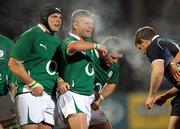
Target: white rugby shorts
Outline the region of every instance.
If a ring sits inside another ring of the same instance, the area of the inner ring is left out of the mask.
[[[38,97],[35,96],[30,93],[21,94],[17,96],[16,95],[16,99],[17,107],[20,119],[19,118],[19,123],[20,125],[29,124],[35,124],[43,122],[53,125],[54,125],[54,119],[55,103],[52,99],[51,96],[44,92],[42,96],[38,96]]]

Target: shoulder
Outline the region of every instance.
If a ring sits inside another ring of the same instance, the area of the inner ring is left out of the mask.
[[[32,27],[34,28],[31,28],[27,30],[20,35],[20,37],[29,36],[37,35],[35,34],[38,33],[38,28],[36,27]]]
[[[7,46],[11,46],[14,45],[13,41],[6,37],[2,35],[0,35],[0,42],[4,42],[2,43]]]
[[[73,41],[77,41],[78,40],[73,37],[66,37],[63,41],[63,43],[69,43]]]

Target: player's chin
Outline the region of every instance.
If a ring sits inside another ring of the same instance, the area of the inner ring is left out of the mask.
[[[84,36],[87,38],[91,38],[92,36],[92,34],[88,33]]]
[[[58,32],[60,30],[60,26],[56,26],[52,28],[53,33],[54,32]]]
[[[107,67],[111,67],[113,63],[106,63]]]

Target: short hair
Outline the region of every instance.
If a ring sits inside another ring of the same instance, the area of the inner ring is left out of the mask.
[[[135,34],[135,45],[138,46],[136,45],[141,44],[142,40],[141,42],[141,39],[150,40],[156,35],[156,34],[155,30],[151,27],[147,26],[143,27],[142,27],[137,30]]]
[[[95,14],[93,14],[87,10],[84,10],[80,9],[82,10],[77,10],[72,13],[71,20],[71,25],[78,20],[79,17],[92,17],[93,19],[94,15]]]

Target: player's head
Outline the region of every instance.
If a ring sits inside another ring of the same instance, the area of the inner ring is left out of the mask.
[[[136,31],[135,36],[135,46],[144,54],[146,54],[146,50],[150,43],[151,43],[152,39],[156,34],[155,30],[152,28],[148,26],[146,26],[141,28],[140,28]]]
[[[61,26],[62,20],[61,9],[56,7],[52,5],[48,5],[44,6],[41,10],[40,15],[40,23],[42,24],[52,33],[59,31],[59,30]]]
[[[114,64],[118,62],[119,59],[123,57],[123,54],[121,53],[108,53],[104,58],[103,56],[104,59],[102,60],[104,60],[106,65],[109,67],[110,67]]]
[[[83,38],[90,38],[92,37],[93,27],[94,27],[93,14],[86,10],[76,10],[78,11],[74,11],[71,17],[71,22],[72,32],[77,35]]]

